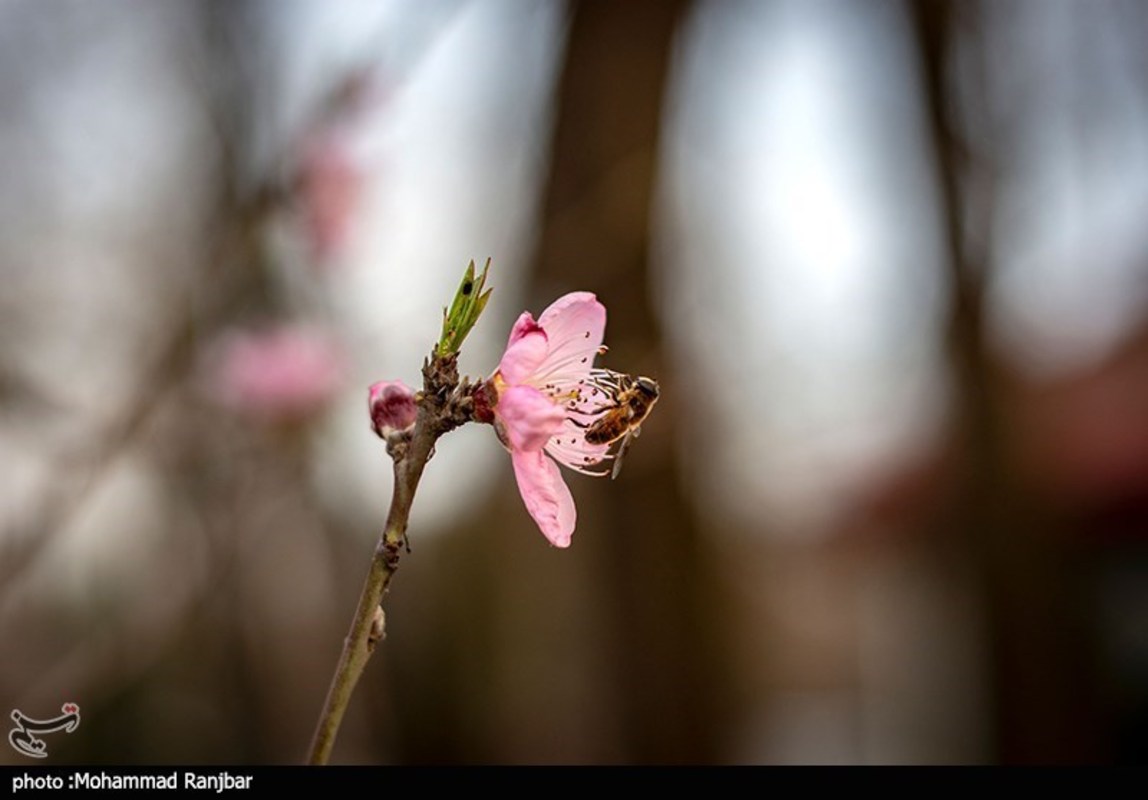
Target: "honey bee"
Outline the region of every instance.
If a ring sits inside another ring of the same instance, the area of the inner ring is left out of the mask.
[[[640,427],[659,398],[659,387],[656,381],[647,377],[636,377],[604,370],[598,377],[597,386],[606,388],[612,401],[595,421],[586,428],[585,439],[588,444],[606,445],[621,441],[615,457],[610,479],[616,479],[621,469],[623,459],[632,442],[640,433]]]

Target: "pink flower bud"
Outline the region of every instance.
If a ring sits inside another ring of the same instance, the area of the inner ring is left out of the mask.
[[[417,408],[414,391],[401,381],[380,381],[371,385],[368,399],[372,428],[380,438],[387,438],[390,434],[410,429],[415,423],[417,415]]]

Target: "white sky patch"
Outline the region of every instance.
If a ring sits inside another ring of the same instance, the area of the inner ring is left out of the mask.
[[[707,348],[686,346],[713,388],[707,401],[720,407],[702,478],[730,512],[752,524],[781,519],[787,531],[814,531],[844,508],[850,489],[866,481],[882,458],[929,433],[937,420],[939,386],[929,366],[936,358],[939,271],[930,238],[932,222],[917,209],[928,206],[929,183],[922,175],[911,107],[889,84],[906,65],[888,29],[870,23],[865,42],[889,40],[881,58],[864,49],[848,19],[839,22],[824,6],[793,3],[750,24],[739,16],[740,31],[721,43],[723,54],[708,53],[686,66],[680,138],[671,142],[684,227],[671,252],[683,274],[678,312],[692,317],[692,333],[702,339],[720,317],[722,334]],[[716,74],[734,75],[715,96],[699,94],[720,81]],[[707,46],[703,19],[699,48]],[[690,208],[695,194],[704,208]]]
[[[738,262],[748,267],[739,277],[754,308],[746,316],[763,330],[752,338],[764,342],[761,397],[774,396],[765,429],[751,434],[774,467],[759,474],[769,475],[764,488],[795,515],[832,514],[840,493],[833,490],[884,443],[873,409],[883,369],[881,328],[888,320],[885,304],[895,275],[882,262],[881,223],[870,194],[857,178],[857,162],[865,157],[849,134],[860,122],[858,111],[843,99],[850,97],[850,75],[831,38],[800,26],[775,53],[759,104],[760,148],[747,166],[746,192],[740,203],[749,246],[758,256]]]
[[[1000,16],[990,28],[989,56],[998,73],[1009,78],[996,102],[1013,122],[1008,161],[1002,167],[997,249],[998,272],[992,283],[991,332],[1011,362],[1034,375],[1048,377],[1079,369],[1104,356],[1143,316],[1148,300],[1148,132],[1140,80],[1143,60],[1134,40],[1113,29],[1125,16],[1099,13],[1069,2],[989,9]],[[1019,102],[1024,113],[1014,111]]]
[[[1148,150],[1143,139],[1148,133],[1143,125],[1103,133],[1095,151],[1080,154],[1064,134],[1034,150],[1029,159],[1018,164],[1021,177],[1005,196],[1010,214],[1000,249],[1000,272],[993,284],[996,313],[992,320],[998,340],[1015,363],[1036,375],[1050,376],[1074,370],[1100,358],[1142,317],[1148,297]],[[1055,119],[1045,123],[1056,127]]]
[[[790,41],[775,57],[774,89],[760,108],[760,149],[748,165],[740,211],[750,245],[762,257],[739,262],[746,266],[743,277],[760,309],[760,318],[773,338],[815,357],[855,356],[873,342],[872,318],[866,311],[875,277],[869,266],[876,254],[874,221],[865,212],[864,191],[852,178],[852,166],[858,156],[838,132],[849,128],[849,113],[833,100],[844,95],[823,47],[815,40]],[[755,267],[759,263],[770,265],[766,270]]]

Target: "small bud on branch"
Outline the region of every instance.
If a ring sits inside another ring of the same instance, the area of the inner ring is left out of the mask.
[[[457,353],[466,337],[474,326],[486,305],[492,289],[483,290],[492,259],[488,258],[481,274],[476,278],[474,261],[470,262],[449,310],[444,307],[442,333],[435,349],[435,356],[443,357]]]

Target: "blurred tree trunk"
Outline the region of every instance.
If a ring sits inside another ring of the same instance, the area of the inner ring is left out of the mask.
[[[717,642],[723,621],[712,591],[711,558],[684,493],[680,466],[675,458],[673,431],[689,421],[675,418],[674,385],[681,381],[664,351],[652,284],[657,274],[650,257],[651,220],[659,157],[659,139],[674,40],[690,3],[647,0],[640,2],[583,2],[575,6],[564,73],[559,86],[550,178],[544,201],[543,233],[534,264],[530,295],[534,308],[566,290],[592,288],[609,308],[607,365],[660,378],[665,394],[616,483],[598,482],[582,490],[581,514],[595,521],[605,540],[578,544],[594,548],[600,591],[609,608],[605,645],[621,711],[620,718],[624,757],[637,762],[706,762],[720,757],[720,693],[727,684]]]
[[[956,507],[947,524],[957,536],[958,557],[968,560],[984,613],[990,725],[989,756],[1000,763],[1057,763],[1095,760],[1098,752],[1083,660],[1085,634],[1079,618],[1079,571],[1072,569],[1063,541],[1020,490],[1005,461],[1000,369],[993,363],[986,337],[986,288],[991,272],[991,166],[1001,163],[1001,153],[975,152],[961,132],[962,119],[991,134],[987,104],[974,80],[959,97],[954,90],[954,53],[959,41],[970,46],[973,59],[984,59],[978,7],[941,0],[908,3],[920,53],[927,124],[933,144],[951,297],[947,341],[955,392],[954,421],[959,465]],[[988,189],[970,199],[972,186]]]

